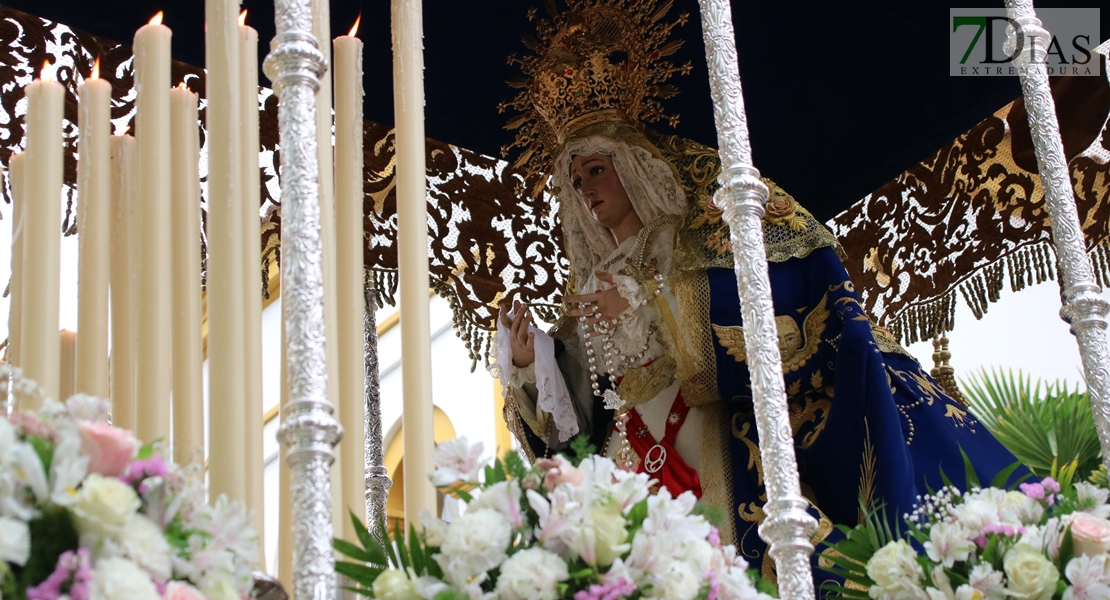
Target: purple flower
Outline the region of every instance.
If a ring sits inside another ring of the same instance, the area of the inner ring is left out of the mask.
[[[1059,483],[1055,481],[1052,477],[1046,477],[1041,482],[1044,488],[1054,493],[1059,493],[1061,490]]]
[[[720,583],[717,578],[717,574],[712,571],[708,571],[704,577],[709,581],[709,589],[705,600],[718,600],[720,592]]]
[[[119,476],[120,481],[132,486],[150,477],[164,477],[167,472],[166,466],[161,456],[154,455],[148,459],[134,460],[130,462]]]
[[[710,531],[707,537],[707,541],[715,548],[721,548],[721,541],[718,529],[714,526],[710,525]]]
[[[636,591],[636,586],[631,580],[622,577],[616,581],[605,584],[593,584],[586,590],[581,590],[575,593],[574,600],[617,600],[628,597]]]
[[[1045,498],[1045,486],[1041,483],[1023,483],[1019,485],[1020,490],[1029,498],[1036,500],[1041,500]]]
[[[37,586],[27,589],[27,600],[57,600],[63,593],[68,595],[71,600],[88,600],[88,585],[91,579],[91,569],[88,550],[80,547],[76,552],[66,551],[58,559],[55,571],[45,580]]]

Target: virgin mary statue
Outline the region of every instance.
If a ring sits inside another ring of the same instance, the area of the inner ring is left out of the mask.
[[[684,139],[656,134],[641,125],[664,117],[658,99],[675,93],[663,81],[683,69],[665,61],[678,45],[667,40],[672,27],[685,21],[663,22],[669,1],[656,8],[654,0],[570,0],[569,9],[540,24],[536,54],[517,59],[528,78],[511,106],[522,114],[512,122],[522,154],[516,164],[543,175],[557,201],[562,238],[570,265],[564,317],[547,334],[534,327],[527,305],[502,306],[494,373],[504,381],[506,418],[523,448],[535,458],[565,450],[574,438],[585,435],[601,453],[618,454],[674,494],[690,491],[728,516],[720,531],[769,576],[773,566],[757,533],[766,499],[737,286],[727,228],[711,199],[721,167],[715,150]],[[782,364],[802,488],[820,522],[818,539],[826,537],[836,524],[855,525],[869,508],[882,505],[890,516],[910,511],[917,496],[944,486],[942,473],[963,482],[966,454],[980,481],[988,481],[1016,461],[966,409],[951,398],[891,336],[871,323],[840,260],[836,238],[784,191],[766,179],[771,192],[763,225]]]

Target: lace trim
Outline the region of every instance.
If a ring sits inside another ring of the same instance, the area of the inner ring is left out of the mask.
[[[614,274],[612,277],[616,285],[616,289],[622,298],[624,298],[629,304],[629,308],[625,310],[622,314],[629,313],[640,307],[643,303],[640,284],[635,278],[626,275]]]
[[[519,368],[514,365],[511,366],[509,379],[510,383],[513,387],[521,388],[526,384],[530,383],[535,384],[537,381],[534,364],[523,368]]]
[[[542,421],[541,411],[550,415],[555,424],[560,442],[566,442],[579,432],[578,422],[568,388],[555,358],[554,340],[550,336],[533,325],[528,330],[534,335],[535,361],[532,366],[537,390],[537,417]],[[512,352],[509,340],[510,331],[498,318],[497,325],[495,360],[488,369],[492,376],[500,378],[505,389],[519,388],[522,384],[513,381],[517,370],[512,363]],[[536,431],[537,435],[543,436],[544,431]]]

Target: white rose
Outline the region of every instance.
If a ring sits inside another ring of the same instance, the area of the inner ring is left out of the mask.
[[[556,584],[569,578],[568,566],[558,555],[538,547],[534,547],[518,552],[507,559],[500,567],[500,573],[495,590],[499,598],[506,600],[554,600],[559,597]]]
[[[164,582],[168,580],[172,574],[172,559],[173,551],[167,541],[161,528],[148,518],[137,513],[130,517],[120,534],[120,543],[127,556],[137,564],[148,572],[155,581]]]
[[[610,566],[614,560],[630,549],[630,545],[627,542],[628,534],[625,518],[621,511],[620,506],[615,503],[607,503],[591,509],[590,518],[595,531],[595,554],[597,566],[603,567]]]
[[[658,598],[662,600],[692,600],[698,595],[702,583],[699,576],[689,564],[684,562],[672,561],[662,570],[651,578],[653,586],[650,598]]]
[[[507,518],[498,511],[491,509],[480,509],[469,511],[448,527],[440,552],[433,557],[441,567],[448,581],[458,587],[464,587],[473,577],[484,574],[491,569],[501,564],[507,556],[506,551],[511,540],[512,528]]]
[[[381,573],[375,580],[372,586],[374,597],[384,600],[421,600],[421,596],[417,592],[413,583],[402,571],[390,570]]]
[[[1007,590],[1012,597],[1025,600],[1049,600],[1055,594],[1059,573],[1056,568],[1038,549],[1019,543],[1008,551],[1003,558],[1003,566],[1007,581]]]
[[[95,473],[90,473],[82,486],[76,502],[71,507],[77,521],[77,526],[80,533],[91,533],[101,537],[110,537],[119,535],[125,523],[141,507],[141,502],[134,489],[115,478],[105,477]]]
[[[99,561],[93,570],[91,584],[89,588],[89,600],[116,600],[120,599],[135,600],[160,600],[161,596],[147,573],[129,560],[121,558],[107,558]]]
[[[29,558],[31,544],[29,528],[25,522],[9,517],[0,517],[0,562],[10,562],[22,567]]]
[[[869,592],[873,599],[885,593],[895,597],[912,596],[919,590],[924,571],[916,559],[916,552],[903,540],[890,542],[874,554],[866,566],[867,575],[876,583]]]

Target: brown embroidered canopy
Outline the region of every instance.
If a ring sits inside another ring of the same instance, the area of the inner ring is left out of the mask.
[[[1040,183],[1035,175],[1021,101],[1009,105],[830,222],[847,253],[847,266],[872,316],[906,342],[926,338],[950,329],[957,289],[980,315],[997,295],[1008,273],[1013,289],[1055,277]],[[537,304],[540,318],[553,319],[567,269],[554,221],[556,212],[545,197],[518,194],[525,175],[505,162],[435,140],[427,140],[429,250],[432,288],[452,302],[457,333],[468,345],[474,363],[487,354],[496,304],[508,295]],[[112,116],[117,132],[134,123],[131,48],[0,6],[0,162],[6,166],[11,153],[23,146],[24,91],[46,58],[59,67],[57,78],[67,86],[65,175],[67,208],[62,226],[67,235],[76,234],[75,211],[77,85],[100,55],[102,76],[114,83]],[[1057,95],[1081,216],[1103,285],[1110,282],[1110,197],[1110,135],[1105,126],[1108,97],[1105,78],[1080,77],[1074,94]],[[397,269],[393,137],[389,127],[366,121],[365,129],[365,265],[373,274],[381,299],[393,303]],[[269,90],[260,89],[260,172],[262,184],[260,267],[266,275],[279,256],[281,219],[275,98]],[[174,62],[173,77],[204,97],[204,70]],[[1088,115],[1082,123],[1068,123],[1067,116]],[[1073,107],[1071,98],[1094,104]],[[207,136],[200,130],[203,154]]]

